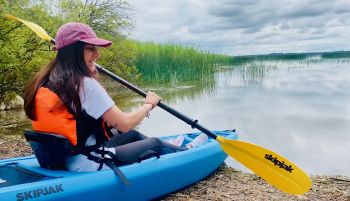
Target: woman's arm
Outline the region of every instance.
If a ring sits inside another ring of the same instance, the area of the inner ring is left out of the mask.
[[[145,99],[145,104],[140,107],[132,112],[126,113],[122,111],[116,106],[114,105],[103,114],[102,117],[105,121],[115,128],[123,132],[126,132],[136,127],[149,113],[158,103],[160,101],[160,97],[156,94],[153,92],[148,92],[148,93]]]

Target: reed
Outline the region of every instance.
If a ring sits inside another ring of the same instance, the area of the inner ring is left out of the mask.
[[[214,75],[215,66],[220,65],[228,65],[230,57],[228,56],[214,54],[204,51],[200,51],[194,48],[176,44],[157,44],[152,42],[142,43],[134,42],[136,43],[137,55],[134,64],[142,75],[143,80],[149,82],[155,81],[163,83],[174,83],[192,80],[205,81],[212,80]]]

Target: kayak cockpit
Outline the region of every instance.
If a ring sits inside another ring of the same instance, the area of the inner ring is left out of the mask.
[[[3,165],[0,166],[0,176],[1,174],[0,183],[0,188],[2,187],[6,187],[16,185],[28,183],[35,182],[52,179],[56,178],[60,178],[59,177],[49,176],[48,175],[33,171],[31,169],[14,162],[15,163],[10,163]]]

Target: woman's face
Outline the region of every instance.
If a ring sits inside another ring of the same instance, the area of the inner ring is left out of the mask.
[[[98,49],[95,45],[87,44],[86,44],[84,48],[84,59],[85,63],[89,70],[89,71],[93,72],[97,71],[96,70],[95,64],[96,62],[100,57],[100,55]]]

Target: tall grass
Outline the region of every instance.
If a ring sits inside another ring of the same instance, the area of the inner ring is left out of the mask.
[[[173,83],[193,80],[202,81],[208,81],[213,79],[215,69],[213,68],[217,65],[227,64],[230,57],[222,55],[212,54],[208,52],[200,51],[194,48],[184,46],[175,44],[158,44],[151,42],[146,43],[136,43],[137,54],[135,62],[136,67],[142,75],[143,80],[148,82],[151,81],[155,81],[165,83],[173,82]]]

